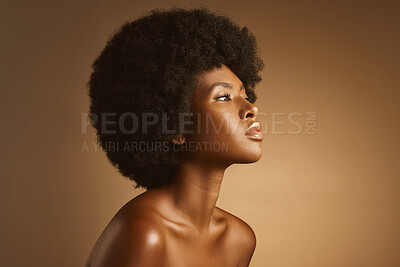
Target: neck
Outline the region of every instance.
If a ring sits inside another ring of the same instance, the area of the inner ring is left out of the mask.
[[[182,214],[184,218],[200,232],[209,231],[211,220],[213,218],[215,207],[217,202],[224,173],[227,167],[220,163],[214,162],[212,160],[200,159],[202,160],[186,158],[181,160],[177,173],[175,176],[173,181],[166,186],[168,190],[177,210]]]

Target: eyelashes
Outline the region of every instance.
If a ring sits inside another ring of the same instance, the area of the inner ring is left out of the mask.
[[[218,101],[220,98],[229,98],[227,99],[229,100],[225,101],[222,102],[226,102],[231,100],[231,95],[229,94],[225,94],[217,98]]]
[[[231,95],[229,94],[224,94],[224,95],[217,97],[216,100],[220,100],[222,98],[228,99],[226,100],[222,100],[223,102],[227,102],[231,100],[232,100]],[[250,98],[248,97],[245,98],[245,99],[250,102]]]

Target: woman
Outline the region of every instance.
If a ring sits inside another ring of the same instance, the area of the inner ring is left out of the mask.
[[[93,71],[88,84],[91,103],[90,110],[93,125],[97,131],[98,139],[112,164],[117,167],[121,174],[148,190],[130,201],[120,209],[108,225],[93,248],[86,265],[95,267],[102,266],[191,266],[248,266],[255,248],[256,240],[253,230],[242,220],[216,206],[225,169],[235,163],[250,163],[258,161],[262,155],[262,137],[260,125],[256,120],[258,110],[254,103],[257,98],[253,88],[261,80],[259,73],[264,65],[258,54],[255,38],[246,27],[242,28],[225,16],[218,15],[205,8],[187,10],[179,8],[167,10],[153,10],[149,14],[134,21],[125,23],[109,40],[105,48],[93,64]]]

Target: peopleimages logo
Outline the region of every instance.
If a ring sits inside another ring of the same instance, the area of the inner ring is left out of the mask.
[[[99,115],[92,113],[81,113],[81,133],[84,135],[88,133],[88,129],[93,125],[97,124],[97,133],[102,135],[129,134],[144,135],[151,134],[152,127],[156,126],[161,126],[161,134],[176,134],[180,133],[185,134],[204,133],[223,134],[240,134],[243,130],[245,125],[243,119],[238,116],[234,116],[230,113],[223,113],[217,118],[213,117],[211,113],[196,114],[197,122],[195,126],[193,120],[195,113],[178,113],[178,129],[170,129],[171,125],[168,124],[169,119],[166,112],[161,114],[148,112],[137,114],[130,112],[126,112],[118,115],[115,113],[102,113]],[[269,134],[274,135],[317,135],[317,112],[275,112],[269,113],[259,112],[255,119],[261,123],[261,131],[264,136]],[[83,143],[81,151],[89,151],[91,150],[98,151],[100,147],[107,151],[133,151],[137,152],[152,151],[166,151],[171,148],[168,142],[151,141],[119,142],[109,142],[106,144],[99,144],[93,140],[88,142]],[[199,142],[195,143],[185,142],[179,145],[179,150],[194,151],[200,150],[205,151],[228,151],[228,142]]]
[[[131,112],[126,112],[118,116],[114,113],[102,113],[100,117],[96,114],[92,113],[82,113],[81,120],[81,134],[87,134],[90,125],[100,122],[99,134],[117,134],[116,127],[122,134],[132,134],[138,131],[142,134],[148,134],[150,127],[161,123],[162,134],[174,134],[178,133],[189,134],[194,134],[193,130],[185,129],[185,125],[193,125],[193,122],[189,118],[193,117],[194,113],[179,113],[178,117],[179,129],[168,129],[168,123],[167,112],[160,115],[156,113],[142,113],[138,115]],[[295,135],[300,134],[315,135],[317,132],[317,112],[289,112],[291,113],[279,112],[267,113],[259,112],[255,118],[262,126],[262,134],[267,134],[280,135],[284,134]],[[244,126],[240,122],[242,119],[234,117],[229,113],[222,114],[221,118],[218,123],[209,113],[205,113],[201,118],[205,119],[205,127],[201,127],[202,123],[200,118],[196,127],[198,133],[203,131],[206,133],[220,133],[225,127],[225,133],[229,133],[236,134],[239,128]],[[293,128],[294,127],[297,129],[291,130],[284,128]],[[198,119],[201,114],[197,114]],[[141,119],[139,124],[139,115]]]

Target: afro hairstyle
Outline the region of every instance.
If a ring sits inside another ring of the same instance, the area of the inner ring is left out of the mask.
[[[143,187],[148,190],[166,183],[173,178],[180,161],[179,155],[180,151],[171,140],[184,128],[178,118],[179,113],[191,114],[190,103],[192,94],[197,88],[197,74],[215,67],[220,68],[222,64],[228,66],[244,84],[249,102],[254,103],[257,97],[254,91],[254,86],[262,80],[259,73],[265,66],[259,55],[255,37],[247,27],[241,27],[226,16],[211,11],[206,7],[190,9],[174,7],[169,9],[155,9],[133,21],[127,21],[110,36],[104,48],[92,64],[92,71],[87,85],[90,102],[90,122],[97,132],[97,141],[105,152],[109,161],[123,175],[136,183],[135,188]],[[169,132],[164,129],[162,123],[149,124],[146,131],[140,130],[127,132],[127,129],[133,129],[144,122],[143,113],[159,114],[165,114]],[[138,149],[138,142],[147,142],[145,149]],[[108,121],[111,116],[115,121]],[[131,114],[139,114],[136,118]],[[150,148],[149,143],[154,144]],[[157,143],[162,145],[157,147]]]

